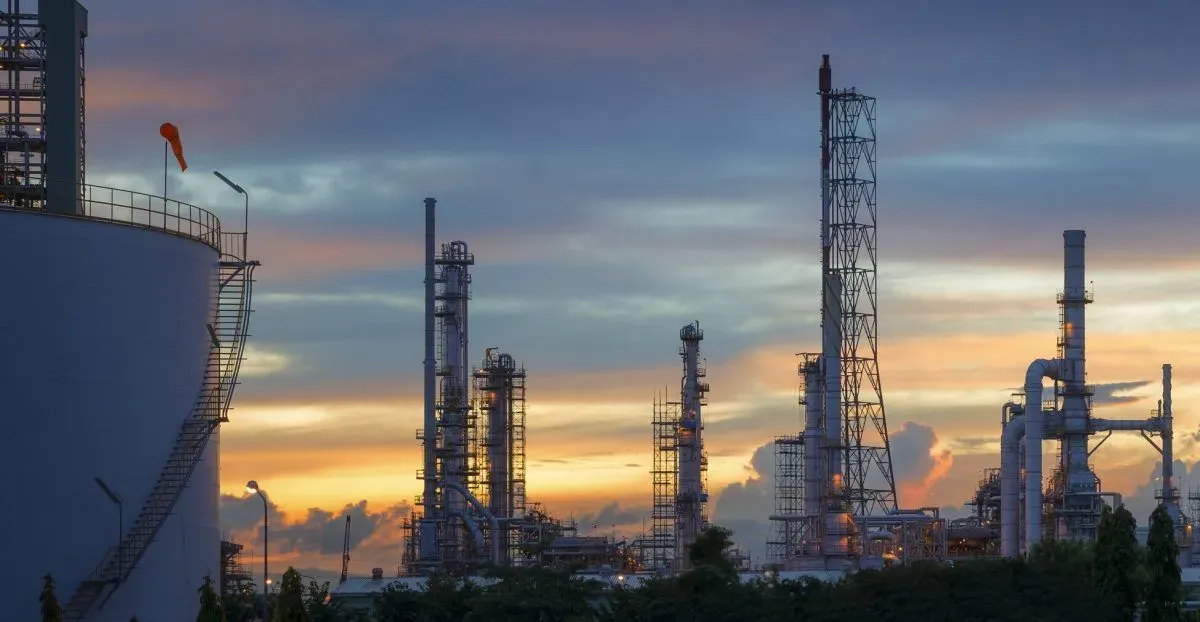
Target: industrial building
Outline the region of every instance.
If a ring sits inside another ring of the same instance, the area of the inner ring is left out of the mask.
[[[0,98],[0,168],[0,257],[4,258],[3,289],[13,294],[4,316],[3,393],[11,415],[0,453],[0,468],[11,474],[37,474],[5,478],[3,494],[23,509],[4,513],[2,528],[9,534],[7,563],[0,566],[0,580],[13,595],[8,617],[23,620],[40,618],[37,599],[44,575],[53,574],[67,621],[187,620],[195,616],[195,595],[205,576],[221,576],[222,550],[217,514],[219,425],[226,420],[245,346],[254,263],[246,256],[246,232],[229,232],[212,212],[168,198],[87,184],[84,175],[84,41],[88,34],[86,9],[74,0],[6,1],[0,14]]]
[[[904,510],[898,504],[878,360],[877,302],[875,100],[854,88],[833,89],[829,55],[825,55],[818,74],[820,104],[821,270],[821,351],[799,355],[800,401],[803,408],[802,433],[776,438],[776,512],[771,517],[774,532],[768,546],[772,562],[788,570],[850,570],[917,558],[941,558],[945,550],[945,528],[935,508]]]
[[[1056,358],[1032,360],[1026,371],[1022,392],[1001,406],[1001,468],[986,471],[973,498],[967,501],[975,515],[951,523],[949,533],[952,554],[962,557],[999,554],[1009,557],[1028,552],[1033,545],[1045,539],[1094,540],[1104,504],[1120,506],[1121,494],[1104,491],[1089,458],[1115,431],[1139,432],[1162,458],[1161,486],[1155,497],[1167,508],[1176,525],[1183,566],[1191,564],[1194,543],[1188,517],[1182,511],[1173,472],[1172,365],[1162,365],[1162,400],[1146,420],[1112,420],[1093,417],[1093,387],[1087,383],[1086,332],[1086,306],[1094,301],[1085,276],[1085,231],[1069,230],[1064,232],[1064,284],[1056,299],[1060,307],[1058,349]],[[1059,448],[1048,478],[1044,478],[1043,440],[1054,440]],[[1046,397],[1044,380],[1053,380],[1053,392]]]

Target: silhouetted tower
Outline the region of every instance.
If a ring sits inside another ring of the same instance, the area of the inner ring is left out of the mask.
[[[845,477],[843,497],[854,515],[863,516],[897,509],[896,491],[878,362],[877,302],[876,139],[875,99],[852,89],[833,90],[827,54],[821,71],[822,133],[822,213],[823,323],[838,322],[838,356],[826,357],[828,364],[835,360],[838,368],[825,367],[826,406],[833,404],[830,393],[839,392],[842,424],[842,458]]]

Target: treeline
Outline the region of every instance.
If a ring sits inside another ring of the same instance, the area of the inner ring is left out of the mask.
[[[694,569],[677,577],[650,580],[638,587],[615,587],[571,577],[570,572],[547,568],[496,569],[489,573],[499,581],[485,586],[449,576],[431,576],[422,592],[395,586],[378,595],[369,611],[360,611],[328,598],[328,583],[303,585],[299,573],[289,568],[270,607],[271,622],[482,622],[487,621],[592,622],[688,622],[801,620],[817,622],[943,621],[1098,622],[1171,622],[1200,619],[1182,611],[1182,586],[1171,520],[1162,507],[1153,514],[1146,548],[1137,545],[1134,519],[1125,509],[1104,512],[1096,543],[1045,542],[1021,559],[985,559],[949,564],[926,563],[856,573],[838,582],[761,580],[742,583],[725,554],[731,547],[730,532],[720,528],[707,529],[689,550]],[[200,589],[198,622],[249,622],[262,619],[249,596],[217,598],[208,580]]]

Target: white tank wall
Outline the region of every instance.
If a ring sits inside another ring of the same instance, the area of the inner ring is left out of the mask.
[[[117,538],[117,510],[92,479],[99,476],[124,499],[125,529],[133,523],[166,460],[181,422],[190,414],[202,381],[209,343],[206,328],[214,294],[218,254],[207,245],[175,236],[107,223],[30,213],[0,211],[0,288],[5,294],[0,316],[0,401],[5,432],[0,438],[0,491],[6,504],[0,518],[5,563],[0,564],[0,584],[13,619],[36,619],[43,574],[53,573],[63,605]],[[176,508],[130,578],[90,620],[106,621],[195,619],[198,603],[197,589],[207,573],[219,577],[218,443],[212,442]]]

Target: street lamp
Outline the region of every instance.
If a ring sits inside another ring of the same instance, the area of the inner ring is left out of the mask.
[[[268,570],[268,506],[267,501],[258,484],[255,480],[250,480],[246,485],[247,492],[251,494],[256,494],[262,499],[264,511],[264,525],[263,529],[264,547],[263,555],[264,561],[263,573],[264,577],[263,587],[264,598],[267,598],[270,582]]]
[[[94,481],[117,507],[118,511],[118,527],[117,550],[118,577],[123,576],[123,498],[110,489],[101,478],[95,476]]]
[[[213,170],[213,174],[232,189],[237,192],[243,195],[245,204],[244,211],[243,253],[246,257],[242,258],[248,260],[249,256],[246,247],[248,240],[248,205],[249,199],[248,192],[241,186],[235,183],[218,171]]]

